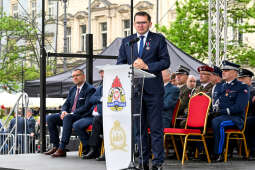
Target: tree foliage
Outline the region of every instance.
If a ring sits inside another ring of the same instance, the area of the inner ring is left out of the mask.
[[[170,24],[170,27],[162,26],[158,25],[156,26],[159,31],[165,34],[166,38],[172,42],[178,47],[185,51],[185,52],[202,61],[208,61],[208,0],[183,0],[181,1],[176,1],[176,20]],[[234,1],[228,1],[228,12],[227,16],[228,20],[228,28],[233,31],[233,37],[228,37],[227,55],[229,60],[234,60],[241,64],[245,64],[251,66],[255,66],[255,50],[248,45],[242,41],[242,35],[246,33],[255,33],[255,25],[250,23],[251,19],[255,19],[255,4],[249,4],[251,0],[236,0]],[[219,46],[223,47],[223,40],[221,45]],[[219,55],[223,55],[222,53]]]
[[[11,16],[7,16],[4,14],[0,19],[0,32],[1,32],[0,36],[2,44],[1,48],[0,65],[0,85],[9,91],[17,91],[21,88],[21,83],[25,80],[30,80],[39,78],[40,58],[39,48],[40,46],[40,34],[38,34],[37,30],[34,25],[28,22],[29,20],[22,18],[15,18]],[[49,62],[47,74],[53,74],[49,71],[52,66]]]

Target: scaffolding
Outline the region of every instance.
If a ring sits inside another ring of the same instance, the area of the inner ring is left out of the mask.
[[[209,65],[215,65],[219,66],[221,62],[227,58],[227,0],[209,0],[209,5],[208,24],[209,22],[208,29],[208,53]]]

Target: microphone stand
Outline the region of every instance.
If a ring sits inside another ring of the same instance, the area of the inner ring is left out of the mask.
[[[131,161],[128,168],[120,169],[123,170],[142,170],[140,169],[135,166],[134,153],[134,147],[135,149],[133,139],[134,132],[133,128],[134,110],[134,101],[133,103],[134,97],[134,69],[133,64],[134,60],[133,51],[133,46],[136,41],[133,42],[129,44],[131,48],[131,72],[128,73],[131,74]]]

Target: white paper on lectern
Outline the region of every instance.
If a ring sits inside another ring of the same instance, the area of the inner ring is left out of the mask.
[[[117,170],[122,169],[128,167],[131,161],[131,80],[129,74],[130,68],[117,65],[108,67],[102,68],[99,68],[104,70],[103,91],[103,120],[104,140],[106,159],[106,166],[107,170]],[[117,108],[113,107],[116,103],[120,105],[116,107]],[[114,109],[120,109],[117,111]]]

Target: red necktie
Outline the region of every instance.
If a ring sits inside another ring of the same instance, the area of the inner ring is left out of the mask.
[[[94,112],[97,112],[97,104],[94,108]]]
[[[79,97],[79,93],[80,89],[78,87],[77,90],[76,94],[72,108],[72,111],[70,112],[74,112],[75,111],[77,102]]]

